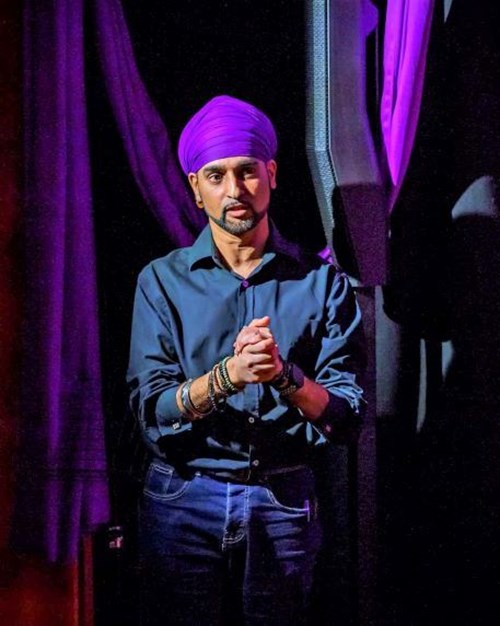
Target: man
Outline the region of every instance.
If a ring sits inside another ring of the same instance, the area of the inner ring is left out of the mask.
[[[240,607],[245,624],[288,625],[303,623],[320,534],[313,475],[310,466],[316,450],[355,427],[362,393],[356,381],[362,350],[360,314],[346,277],[336,269],[284,242],[267,216],[272,191],[276,186],[276,135],[270,120],[253,105],[223,95],[208,102],[187,124],[179,141],[179,157],[199,208],[205,211],[209,223],[192,247],[177,250],[145,267],[139,278],[134,311],[129,372],[132,405],[154,457],[146,477],[140,516],[140,545],[145,596],[145,618],[147,624],[218,624],[230,605],[229,624],[238,624],[236,613]]]

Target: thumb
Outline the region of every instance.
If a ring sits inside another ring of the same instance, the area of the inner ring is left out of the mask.
[[[269,327],[270,323],[270,318],[269,316],[265,316],[261,318],[256,318],[251,321],[248,326],[253,327]]]

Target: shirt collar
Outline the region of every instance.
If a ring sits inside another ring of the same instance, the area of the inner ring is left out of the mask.
[[[193,271],[197,266],[206,264],[222,266],[211,234],[210,226],[207,224],[189,250],[189,269]],[[281,236],[271,219],[269,222],[270,230],[269,238],[266,243],[263,259],[263,264],[267,263],[277,255],[286,256],[297,261],[300,255],[300,248],[296,245],[286,240]]]
[[[207,224],[190,248],[188,253],[189,257],[189,269],[192,270],[200,263],[206,260],[211,260],[220,266],[220,261],[218,260],[209,225]]]

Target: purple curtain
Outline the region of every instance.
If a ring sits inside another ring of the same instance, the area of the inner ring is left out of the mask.
[[[120,0],[98,0],[95,4],[96,30],[102,68],[107,90],[131,169],[144,198],[172,243],[176,247],[189,245],[206,223],[205,215],[196,208],[181,173],[164,124],[149,97],[139,75]]]
[[[434,5],[433,0],[389,0],[387,7],[384,44],[384,75],[381,108],[381,121],[385,154],[391,180],[390,205],[392,209],[397,198],[409,161],[417,126],[423,87],[427,53]]]
[[[108,520],[109,510],[101,384],[95,254],[84,78],[84,0],[55,0],[45,3],[27,0],[25,6],[24,42],[25,164],[25,223],[27,296],[24,332],[26,354],[22,395],[22,424],[13,543],[18,550],[40,553],[53,562],[75,558],[81,534]],[[145,199],[174,247],[190,244],[206,222],[202,212],[196,209],[177,164],[166,129],[148,95],[137,70],[130,38],[119,0],[100,0],[92,4],[104,81],[133,175]]]
[[[17,549],[41,553],[51,561],[74,559],[81,533],[107,520],[109,515],[101,386],[95,258],[84,81],[83,0],[54,0],[50,2],[26,0],[24,29],[25,181],[26,305],[24,324],[25,354],[22,395],[22,426],[17,484],[17,502],[13,528],[14,544]]]

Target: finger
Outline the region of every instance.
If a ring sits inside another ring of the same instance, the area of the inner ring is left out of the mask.
[[[273,338],[273,345],[270,350],[270,352],[279,362],[280,360],[279,345],[276,343]]]
[[[252,333],[245,333],[238,337],[235,342],[235,347],[242,349],[245,345],[254,344],[258,343],[264,339],[269,339],[273,341],[272,333],[268,332],[256,332]],[[264,330],[263,328],[259,330]]]
[[[276,369],[272,363],[257,363],[251,370],[253,374],[265,374],[268,372],[273,371]]]
[[[263,337],[268,337],[272,336],[272,333],[269,327],[264,326],[262,327],[252,327],[254,334],[257,334]]]
[[[247,353],[254,354],[258,354],[264,352],[267,354],[269,354],[274,350],[276,345],[273,338],[265,338],[256,343],[252,344],[247,344],[242,348],[242,352]]]
[[[268,372],[272,370],[274,371],[275,367],[273,363],[264,361],[262,362],[254,363],[251,368],[249,366],[249,371],[254,374]]]
[[[257,329],[255,328],[251,330],[247,329],[242,330],[238,336],[233,344],[233,349],[234,347],[236,353],[240,353],[246,345],[258,343],[263,339],[273,339],[271,331],[267,328],[261,328]]]
[[[266,352],[261,352],[253,354],[244,354],[246,365],[250,370],[254,367],[259,364],[266,363],[270,363],[274,361],[270,354]]]
[[[265,327],[269,326],[270,322],[270,318],[269,316],[265,316],[261,318],[255,318],[250,322],[248,326],[251,327]]]
[[[236,353],[240,353],[246,345],[254,344],[261,340],[260,335],[250,335],[246,334],[237,338],[233,345],[233,347]]]
[[[255,327],[244,329],[246,330],[241,331],[237,337],[237,341],[238,340],[248,341],[257,340],[262,337],[269,336],[272,334],[269,328],[265,327],[259,328]]]

